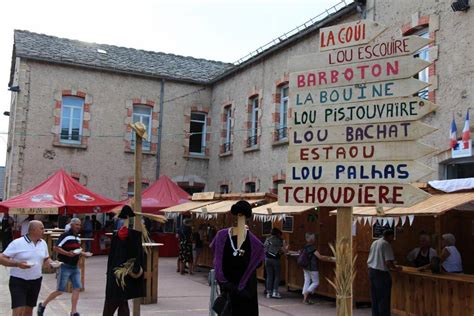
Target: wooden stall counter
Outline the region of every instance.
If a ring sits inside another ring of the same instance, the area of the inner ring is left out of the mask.
[[[145,296],[142,301],[143,304],[153,304],[157,303],[158,293],[158,269],[159,251],[159,247],[161,247],[165,244],[159,243],[143,243],[142,245],[150,250],[146,255],[146,267],[144,273],[145,280],[146,286]]]
[[[434,274],[429,271],[419,271],[415,268],[411,267],[402,267],[403,270],[392,273],[392,312],[396,315],[432,315],[436,316],[449,315],[474,315],[474,275],[449,273],[438,274]]]

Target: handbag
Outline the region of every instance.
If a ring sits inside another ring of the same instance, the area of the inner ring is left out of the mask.
[[[230,316],[232,315],[232,311],[230,298],[228,293],[226,292],[219,291],[218,296],[214,301],[212,306],[212,310],[221,316]]]

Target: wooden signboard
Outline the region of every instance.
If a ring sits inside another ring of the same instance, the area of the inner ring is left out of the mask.
[[[408,96],[412,96],[417,92],[429,86],[429,83],[413,78],[397,79],[399,80],[382,81],[373,83],[359,84],[346,86],[308,89],[300,89],[295,92],[291,89],[289,95],[292,105],[296,107],[305,106],[340,104],[362,102],[391,98],[396,98]]]
[[[280,205],[301,206],[320,206],[339,207],[359,205],[358,206],[408,207],[424,200],[431,195],[422,190],[407,184],[314,184],[280,184],[278,190],[278,202]]]
[[[429,39],[419,36],[408,36],[397,38],[392,38],[384,36],[379,36],[373,41],[366,44],[317,53],[290,57],[290,72],[295,72],[307,70],[310,63],[310,69],[323,68],[332,65],[338,65],[354,63],[358,63],[370,60],[375,60],[408,55],[412,55],[422,48],[432,43],[433,39]]]
[[[45,215],[58,214],[58,208],[10,208],[9,210],[9,214],[14,215]]]
[[[416,161],[383,161],[351,162],[343,161],[340,162],[302,163],[287,163],[286,183],[291,183],[409,183],[414,182],[436,171]]]
[[[294,92],[298,89],[333,87],[390,80],[412,77],[414,75],[430,65],[430,62],[410,56],[401,56],[381,60],[377,60],[354,64],[343,65],[326,68],[314,69],[290,74],[290,87]]]
[[[408,121],[412,121],[420,119],[435,110],[437,106],[431,102],[417,97],[400,98],[370,101],[357,104],[329,105],[323,106],[296,106],[292,112],[290,122],[292,126],[326,126],[356,124],[369,123],[378,123]]]
[[[360,21],[351,22],[328,27],[320,29],[320,43],[319,47],[321,51],[331,50],[339,48],[365,44],[371,41],[384,31],[385,31],[386,27],[376,22],[368,20],[358,20]]]
[[[215,192],[197,192],[192,195],[192,199],[193,201],[198,200],[204,201],[207,200],[213,200],[215,195]]]
[[[337,144],[323,145],[301,146],[292,146],[288,151],[288,163],[309,162],[346,161],[348,162],[357,161],[392,160],[414,160],[432,153],[436,151],[436,148],[416,141],[407,141],[403,142],[362,143],[352,144]]]
[[[436,128],[420,122],[416,121],[414,122],[402,122],[371,124],[364,124],[340,126],[320,127],[309,128],[295,127],[289,128],[289,139],[290,145],[306,145],[329,144],[343,144],[373,142],[389,142],[411,140],[415,140],[436,130]]]

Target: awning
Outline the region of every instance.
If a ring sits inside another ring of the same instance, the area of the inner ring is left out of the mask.
[[[435,216],[440,215],[450,210],[470,202],[474,202],[474,191],[470,192],[463,192],[444,194],[434,194],[427,199],[417,204],[410,207],[404,207],[382,208],[383,213],[377,212],[376,207],[353,207],[353,215],[360,217],[370,216],[385,217],[396,217],[413,215],[418,216]],[[332,211],[333,214],[338,211]]]
[[[75,180],[63,170],[61,169],[31,190],[9,199],[0,203],[0,212],[8,211],[11,214],[78,214],[104,212],[108,212],[123,205],[125,203],[115,201],[107,198],[90,190]]]
[[[278,204],[278,202],[274,202],[268,204],[257,207],[252,210],[253,215],[255,220],[264,221],[273,221],[277,219],[284,219],[286,215],[290,215],[304,212],[316,208],[313,206],[283,206]]]
[[[221,214],[225,213],[230,212],[231,206],[240,200],[221,200],[219,202],[205,206],[196,208],[192,210],[192,213],[213,214]],[[256,199],[258,200],[245,200],[252,205],[258,204],[263,202],[265,200],[260,200]]]
[[[184,213],[189,212],[197,208],[201,207],[218,202],[218,201],[213,200],[215,201],[193,201],[181,204],[166,208],[161,210],[161,212],[168,213]]]

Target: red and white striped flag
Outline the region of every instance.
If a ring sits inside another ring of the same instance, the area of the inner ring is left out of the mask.
[[[468,108],[465,120],[464,127],[462,133],[463,149],[465,149],[469,148],[470,139],[470,135],[469,116],[469,110]]]

